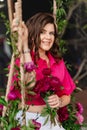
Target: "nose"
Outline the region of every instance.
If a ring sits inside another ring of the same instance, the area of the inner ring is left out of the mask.
[[[46,38],[48,39],[52,38],[51,37],[49,33],[46,33]]]

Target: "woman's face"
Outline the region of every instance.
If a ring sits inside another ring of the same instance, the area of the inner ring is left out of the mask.
[[[41,42],[39,48],[40,51],[49,51],[53,44],[54,43],[55,35],[54,25],[50,23],[49,23],[45,25],[40,35]]]

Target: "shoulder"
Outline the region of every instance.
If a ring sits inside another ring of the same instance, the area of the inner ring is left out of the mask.
[[[62,58],[63,59],[58,59],[60,60],[56,61],[56,65],[59,67],[61,67],[61,69],[65,69],[66,67],[66,65],[64,59]]]

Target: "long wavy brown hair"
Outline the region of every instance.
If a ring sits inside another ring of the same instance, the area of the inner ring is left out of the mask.
[[[30,43],[28,43],[30,50],[33,50],[34,47],[35,55],[35,61],[39,58],[39,54],[38,49],[39,51],[39,45],[41,40],[40,37],[40,33],[41,33],[43,28],[44,28],[46,24],[50,23],[54,25],[55,33],[55,38],[54,43],[52,47],[49,51],[56,60],[57,62],[60,58],[61,60],[61,55],[59,51],[58,40],[58,31],[56,23],[54,18],[52,14],[48,13],[41,12],[36,14],[30,18],[29,19],[26,23],[26,25],[28,28],[28,34],[29,32],[28,38],[28,42]]]

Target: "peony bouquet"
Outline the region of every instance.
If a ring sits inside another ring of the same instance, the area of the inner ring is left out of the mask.
[[[47,118],[45,122],[44,121],[44,125],[48,120],[49,117],[52,124],[53,123],[55,126],[56,124],[56,120],[60,120],[58,118],[57,110],[55,107],[54,109],[50,107],[47,101],[48,97],[49,96],[53,94],[55,94],[61,91],[62,91],[63,87],[60,81],[57,77],[52,76],[51,71],[51,69],[49,68],[44,68],[42,72],[43,74],[43,78],[38,81],[37,81],[35,89],[34,87],[34,92],[36,92],[36,93],[41,95],[41,96],[45,102],[47,107],[43,108],[45,109],[43,110],[41,115],[44,116],[48,117]]]
[[[82,122],[84,122],[83,111],[83,107],[81,103],[79,102],[75,103],[77,102],[73,103],[70,103],[70,104],[66,106],[61,108],[58,110],[59,120],[64,128],[66,129],[64,130],[81,130],[82,127],[86,125]]]

